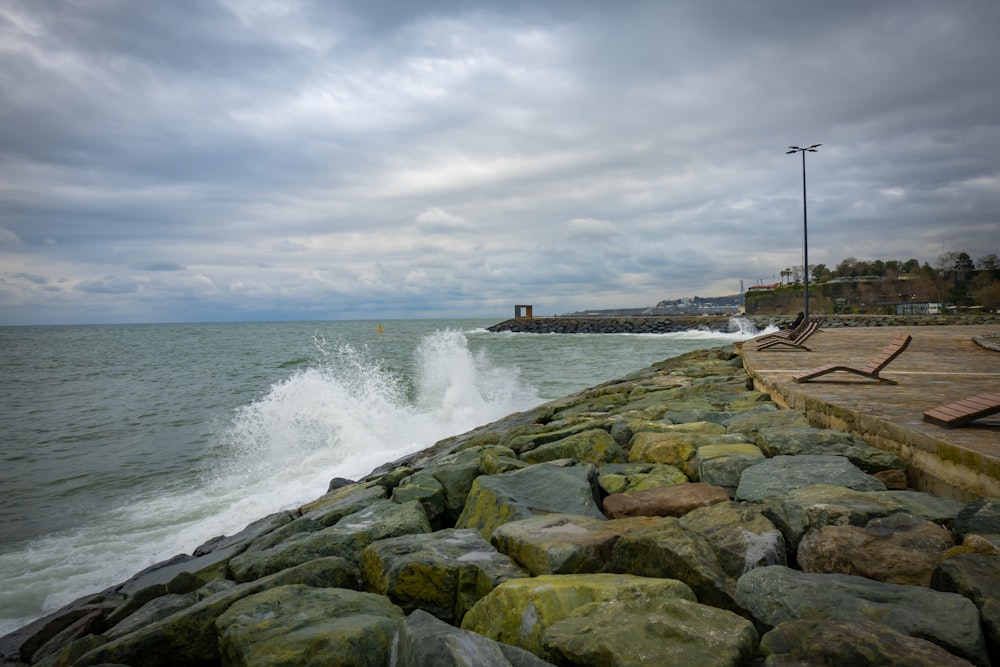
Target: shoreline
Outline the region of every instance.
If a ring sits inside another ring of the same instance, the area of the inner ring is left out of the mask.
[[[735,319],[746,320],[759,330],[772,326],[786,326],[792,322],[794,316],[728,315],[629,316],[608,316],[587,317],[571,316],[510,318],[487,328],[490,332],[537,333],[597,333],[663,334],[702,329],[709,329],[724,332],[732,331],[731,321]],[[823,315],[825,328],[850,327],[931,326],[942,326],[1000,324],[1000,314],[984,313],[950,315]]]
[[[624,655],[647,645],[641,619],[655,617],[670,625],[678,613],[695,614],[713,643],[705,652],[717,664],[746,664],[772,651],[766,638],[808,619],[775,617],[754,591],[781,587],[789,602],[800,588],[817,601],[826,589],[855,585],[851,593],[831,601],[829,619],[852,623],[834,611],[873,594],[884,602],[887,623],[866,626],[865,635],[903,643],[910,654],[986,664],[1000,647],[989,642],[1000,627],[1000,618],[983,617],[984,633],[958,638],[948,628],[958,618],[979,620],[980,598],[945,591],[960,585],[947,567],[977,563],[981,556],[1000,564],[1000,546],[977,534],[1000,509],[980,501],[964,504],[906,489],[905,463],[842,432],[812,428],[803,410],[778,409],[768,393],[754,390],[737,345],[684,354],[443,440],[415,454],[381,466],[359,481],[333,480],[328,493],[296,510],[266,516],[234,536],[220,537],[0,638],[0,664],[90,665],[101,664],[253,664],[251,656],[291,643],[302,629],[294,618],[308,617],[310,627],[327,624],[331,606],[369,605],[350,631],[388,639],[371,650],[388,652],[388,641],[458,635],[465,641],[516,644],[521,665],[543,665],[568,652],[587,655],[584,637],[605,642],[601,649]],[[901,596],[899,606],[940,607],[943,613],[913,630],[884,601],[888,590]],[[881,534],[895,551],[873,553],[869,542],[856,554],[837,531]],[[519,624],[528,607],[538,610],[537,629],[519,640],[504,623]],[[628,592],[656,586],[658,603],[632,608]],[[554,598],[540,598],[523,584],[536,579],[552,588]],[[900,545],[919,533],[931,548],[915,554]],[[283,617],[280,611],[314,595],[318,604]],[[814,650],[817,635],[794,626],[802,646]],[[261,609],[274,616],[267,631],[252,620]],[[920,584],[893,581],[903,569]],[[634,626],[638,634],[620,638],[612,631]],[[606,623],[601,610],[615,613],[622,623]],[[786,484],[805,475],[809,484]],[[860,627],[847,626],[854,642]],[[823,646],[838,644],[826,633]]]

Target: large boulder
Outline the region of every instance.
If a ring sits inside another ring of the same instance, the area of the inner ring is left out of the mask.
[[[948,558],[941,563],[933,573],[931,579],[931,587],[941,591],[957,593],[971,600],[979,609],[984,633],[990,657],[994,665],[1000,665],[1000,556],[975,553],[964,553]]]
[[[846,432],[833,430],[808,427],[781,427],[760,429],[755,440],[766,456],[836,455],[843,456],[864,472],[872,474],[882,471],[905,469],[905,464],[895,455],[890,452],[873,447]]]
[[[747,412],[729,419],[726,424],[727,432],[744,434],[750,441],[759,444],[757,437],[762,430],[776,428],[785,428],[806,427],[810,426],[808,418],[804,411],[796,409],[785,409],[782,410]]]
[[[751,622],[733,613],[687,600],[670,598],[594,603],[578,610],[571,616],[553,623],[543,634],[543,645],[546,655],[552,656],[557,664],[580,665],[615,665],[621,667],[647,667],[651,665],[695,665],[707,667],[736,667],[749,664],[757,650],[758,634]]]
[[[372,541],[405,534],[431,532],[431,527],[421,504],[415,500],[400,505],[389,500],[381,499],[373,502],[364,509],[344,517],[336,525],[313,532],[296,533],[272,546],[260,549],[249,549],[230,561],[230,567],[235,581],[242,582],[250,581],[314,559],[329,556],[339,556],[355,563],[359,562],[362,550]]]
[[[473,485],[464,510],[456,523],[456,528],[476,528],[486,540],[497,527],[510,521],[531,517],[539,513],[571,514],[603,519],[596,497],[596,468],[587,464],[564,467],[546,463],[497,475],[477,477]]]
[[[810,531],[803,538],[797,550],[797,561],[802,571],[850,574],[890,583],[929,586],[932,572],[940,562],[945,552],[954,545],[949,531],[927,520],[903,513],[897,513],[887,517],[874,519],[862,527],[847,525],[826,525]]]
[[[338,558],[316,563],[310,563],[249,582],[225,587],[197,602],[172,614],[95,648],[73,662],[74,667],[88,667],[92,665],[109,664],[141,665],[151,667],[170,667],[189,664],[217,664],[221,658],[215,625],[216,619],[237,601],[280,586],[301,584],[309,586],[318,581],[327,581],[338,576],[342,565]],[[328,568],[332,569],[330,573],[323,572]]]
[[[958,515],[964,507],[959,501],[946,497],[909,490],[890,490],[876,494],[886,498],[899,505],[905,512],[925,519],[948,528],[953,526]]]
[[[707,506],[694,510],[680,518],[680,523],[683,527],[704,537],[712,547],[724,572],[734,579],[756,567],[786,564],[786,547],[782,534],[758,507],[745,503],[727,502]]]
[[[325,527],[332,526],[346,516],[362,510],[375,501],[386,497],[386,489],[378,484],[355,483],[339,487],[304,505],[299,508],[300,515],[304,518],[316,522]]]
[[[491,640],[479,634],[454,627],[421,610],[416,610],[399,624],[389,664],[393,667],[545,667],[551,664],[520,648]]]
[[[748,468],[743,472],[735,498],[739,500],[757,500],[770,496],[783,496],[792,490],[817,484],[839,486],[861,491],[886,491],[885,486],[881,482],[860,470],[843,456],[803,455],[801,456],[777,456]]]
[[[627,454],[605,429],[589,429],[545,444],[521,454],[521,459],[532,464],[564,459],[572,459],[594,465],[600,465],[606,463],[621,463],[627,461]]]
[[[621,518],[639,516],[682,516],[696,508],[729,501],[729,494],[721,487],[699,482],[658,488],[642,491],[609,495],[603,501],[604,512],[611,518]]]
[[[583,575],[548,575],[524,579],[514,579],[503,583],[482,599],[466,615],[460,627],[501,642],[522,648],[544,658],[543,633],[554,623],[570,616],[578,609],[595,602],[680,598],[695,602],[695,595],[687,585],[677,580],[610,574],[587,574]]]
[[[760,643],[760,652],[766,659],[767,667],[796,667],[802,665],[850,665],[854,667],[968,667],[971,663],[926,640],[906,635],[880,623],[869,620],[857,621],[810,619],[783,622],[763,636]]]
[[[979,620],[979,612],[971,601],[957,594],[934,591],[924,587],[884,583],[853,575],[804,573],[780,566],[753,569],[738,580],[735,596],[740,605],[750,613],[760,628],[770,629],[785,621],[800,620],[841,620],[862,622],[874,619],[906,635],[929,640],[948,651],[977,665],[988,666],[989,661]]]
[[[669,517],[661,519],[651,526],[630,531],[622,536],[614,545],[607,567],[609,571],[647,577],[675,579],[682,581],[694,591],[699,601],[724,609],[734,610],[738,608],[734,601],[733,594],[735,579],[728,576],[709,540],[684,526],[678,519]]]
[[[404,616],[403,612],[383,596],[343,589],[310,587],[301,585],[279,587],[250,596],[231,605],[216,621],[223,664],[235,667],[271,667],[277,665],[315,665],[353,667],[382,667],[388,663],[391,645],[398,623]]]
[[[659,519],[640,517],[607,521],[588,517],[557,514],[551,514],[514,521],[499,526],[492,534],[491,542],[500,551],[508,555],[534,576],[546,574],[572,574],[595,573],[603,571],[616,541],[626,532],[651,525]]]
[[[445,529],[434,533],[406,535],[376,541],[366,547],[362,555],[362,571],[366,590],[386,596],[406,612],[422,609],[445,621],[458,623],[472,605],[505,580],[527,576],[508,556],[497,551],[474,530]]]
[[[840,486],[818,484],[794,489],[783,496],[769,496],[760,501],[765,513],[783,534],[790,553],[794,555],[804,534],[811,529],[827,525],[848,525],[863,526],[872,520],[902,511],[902,507],[885,493],[859,491]]]
[[[981,498],[970,503],[963,508],[956,517],[953,530],[958,541],[963,541],[966,535],[975,534],[985,537],[996,544],[1000,544],[1000,498]]]

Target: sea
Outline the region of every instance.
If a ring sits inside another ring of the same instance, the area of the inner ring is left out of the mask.
[[[655,335],[493,333],[485,329],[497,320],[429,320],[30,326],[0,328],[0,637],[83,596],[113,586],[148,566],[195,548],[215,536],[234,534],[253,521],[280,510],[294,508],[325,493],[332,477],[359,478],[381,465],[427,447],[437,441],[692,350],[724,345],[759,334],[746,320],[733,319],[727,332],[704,330]]]

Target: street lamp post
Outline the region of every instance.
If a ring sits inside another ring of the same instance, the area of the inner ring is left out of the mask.
[[[801,153],[802,157],[803,193],[803,246],[804,250],[803,254],[804,284],[804,318],[809,319],[809,290],[808,247],[806,183],[806,177],[805,154],[808,152],[817,152],[817,148],[823,144],[815,144],[805,148],[794,146],[790,146],[786,154]]]

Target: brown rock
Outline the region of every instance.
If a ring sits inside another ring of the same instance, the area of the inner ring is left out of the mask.
[[[806,572],[850,574],[888,583],[929,586],[932,572],[941,561],[945,553],[953,544],[951,532],[929,521],[900,513],[871,521],[863,527],[844,525],[827,525],[806,533],[799,546],[797,559],[802,570]]]
[[[907,478],[905,472],[895,469],[891,469],[874,473],[872,476],[879,480],[885,485],[887,490],[906,490],[909,488]]]
[[[729,501],[729,495],[724,488],[704,483],[691,483],[630,493],[612,494],[604,499],[603,506],[605,513],[613,519],[638,516],[661,516],[680,517],[697,508]]]

